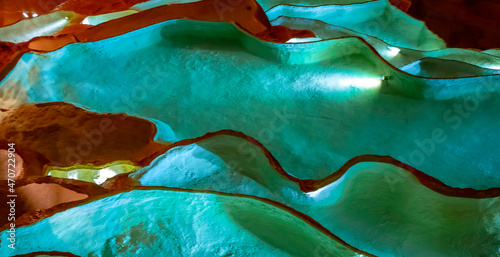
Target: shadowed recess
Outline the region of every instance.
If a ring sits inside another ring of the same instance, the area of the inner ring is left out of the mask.
[[[124,114],[101,114],[93,113],[70,104],[61,102],[57,103],[35,104],[26,105],[16,108],[3,111],[2,116],[2,123],[6,125],[0,128],[0,139],[5,141],[14,142],[19,149],[27,149],[34,154],[23,156],[25,151],[17,151],[28,167],[33,162],[40,165],[29,170],[25,169],[23,176],[44,175],[46,166],[68,167],[77,164],[103,165],[120,160],[127,160],[138,166],[145,165],[161,153],[165,146],[154,141],[157,126],[146,120],[128,116]]]

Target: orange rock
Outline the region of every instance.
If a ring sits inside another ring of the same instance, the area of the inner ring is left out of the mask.
[[[5,203],[9,201],[14,201],[15,205],[15,212],[16,222],[21,216],[25,215],[24,219],[36,219],[36,214],[43,210],[52,208],[59,205],[86,199],[90,197],[94,197],[106,194],[107,190],[95,184],[82,181],[68,179],[49,177],[31,177],[26,179],[16,180],[14,188],[16,192],[10,193],[7,181],[1,181],[0,192],[0,201]],[[0,213],[3,217],[7,217],[10,212],[8,208],[1,208]],[[0,222],[0,227],[10,223],[7,218]],[[18,195],[15,198],[6,196],[13,194]]]
[[[94,0],[48,0],[44,1],[38,0],[2,0],[0,15],[0,27],[7,26],[17,22],[21,20],[47,14],[54,11],[61,10],[74,11],[81,14],[88,15],[96,15],[120,11],[126,10],[136,4],[147,1],[148,0],[108,0],[104,1]]]
[[[254,0],[204,0],[197,2],[180,4],[164,5],[103,23],[95,26],[73,24],[53,35],[34,38],[28,42],[16,44],[0,41],[0,63],[0,80],[13,68],[16,61],[22,54],[29,51],[48,52],[56,50],[68,44],[79,42],[91,42],[117,36],[148,26],[169,20],[182,18],[194,20],[233,23],[249,33],[267,41],[283,43],[294,37],[314,37],[314,33],[306,30],[292,30],[282,26],[271,26],[266,14],[260,5]],[[115,9],[101,2],[87,0],[81,3],[70,0],[57,7],[58,10],[66,10],[89,15],[99,14],[105,10],[112,10],[116,11],[123,10],[127,5],[116,4]],[[103,5],[105,9],[96,8],[99,4]],[[132,4],[132,0],[126,4]]]

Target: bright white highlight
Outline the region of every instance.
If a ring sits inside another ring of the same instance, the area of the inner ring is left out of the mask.
[[[487,69],[491,69],[500,70],[500,65],[484,65],[486,66],[482,66]]]
[[[326,187],[323,187],[315,191],[309,192],[308,191],[307,195],[314,198],[321,194],[321,192],[325,191],[328,187],[329,186],[324,186]]]
[[[88,25],[96,26],[97,25],[105,22],[123,17],[137,13],[137,11],[133,10],[128,10],[124,11],[116,12],[112,13],[104,14],[93,16],[87,16],[81,23],[81,24]]]
[[[388,49],[388,51],[386,53],[387,57],[394,57],[399,54],[400,50],[399,48],[389,46]]]
[[[24,12],[23,11],[23,15],[25,18],[29,18],[28,14]]]
[[[306,38],[292,38],[285,43],[301,43],[314,42],[322,40],[321,38],[313,37],[310,37]]]
[[[118,174],[110,168],[105,168],[100,170],[99,169],[98,177],[94,179],[95,183],[99,185],[100,184],[104,183],[108,178],[111,178]]]
[[[87,16],[81,23],[81,24],[86,25],[90,25],[90,22]]]
[[[350,71],[340,75],[336,74],[324,74],[321,76],[305,77],[305,80],[297,80],[293,85],[296,90],[304,90],[304,85],[308,85],[311,89],[325,91],[323,92],[340,91],[338,92],[350,91],[354,89],[358,89],[367,90],[379,88],[382,86],[382,82],[384,78],[381,76],[374,76],[370,77],[362,76],[358,76],[353,72]],[[308,83],[304,83],[304,81]]]
[[[78,180],[78,172],[75,170],[71,170],[73,171],[69,171],[68,174],[68,178],[71,179]],[[48,175],[50,176],[51,174],[49,171]]]
[[[366,89],[380,87],[382,83],[382,79],[380,78],[347,78],[340,80],[339,83],[342,87],[347,87],[366,88]]]
[[[331,197],[337,198],[335,197],[340,197],[340,195],[332,195],[332,192],[334,192],[336,187],[337,187],[343,183],[345,177],[341,177],[341,178],[323,187],[318,189],[318,190],[306,193],[309,197],[313,198],[317,201],[323,201],[321,200],[329,199],[329,201],[333,201],[335,200]]]

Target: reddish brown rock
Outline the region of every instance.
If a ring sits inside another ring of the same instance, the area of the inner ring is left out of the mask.
[[[282,26],[271,26],[266,14],[259,4],[254,0],[203,0],[198,2],[160,6],[93,26],[77,24],[73,24],[51,36],[36,37],[27,42],[15,44],[0,41],[0,79],[4,77],[14,66],[17,59],[24,53],[29,51],[48,52],[56,50],[66,45],[77,42],[91,42],[117,36],[148,26],[172,19],[186,19],[206,21],[234,23],[242,29],[266,41],[283,43],[294,37],[313,37],[314,35],[311,31],[301,30],[295,31]],[[110,7],[106,1],[87,0],[82,2],[70,0],[57,7],[58,10],[69,10],[82,14],[93,15],[107,12],[112,10],[117,11],[122,10],[126,5],[117,4],[116,10]]]
[[[90,0],[66,0],[53,9],[56,10],[60,10],[73,11],[87,16],[104,14],[114,12],[127,10],[131,7],[139,3],[145,2],[149,0],[108,0],[104,1]]]
[[[21,20],[47,14],[51,12],[61,10],[74,11],[81,14],[88,15],[96,15],[120,11],[126,10],[136,4],[147,1],[148,0],[108,0],[104,1],[90,0],[2,0],[0,3],[0,27],[7,26],[17,22]]]
[[[108,179],[102,184],[100,186],[110,192],[117,191],[123,191],[129,188],[137,186],[141,186],[139,182],[131,178],[128,173],[122,173],[124,174],[120,174]]]
[[[407,12],[411,5],[411,0],[389,0],[389,1],[391,4],[404,12]]]
[[[7,143],[15,143],[16,153],[24,160],[26,168],[23,172],[22,177],[43,175],[45,166],[67,167],[76,164],[86,164],[101,165],[120,160],[129,160],[138,166],[144,166],[161,153],[163,153],[166,146],[153,141],[157,131],[154,124],[146,120],[122,114],[103,114],[93,113],[66,103],[56,102],[52,103],[26,105],[12,110],[4,111],[3,125],[0,129],[0,149],[7,149]]]
[[[80,201],[88,198],[106,194],[107,190],[95,184],[76,180],[51,177],[31,177],[25,179],[15,180],[15,182],[7,181],[0,181],[0,201],[6,203],[14,199],[15,205],[15,213],[16,221],[22,216],[26,214],[43,212],[43,210],[52,208],[59,205],[76,201]],[[10,212],[8,208],[0,208],[0,216],[7,218]],[[5,225],[6,223],[10,223],[8,219],[4,218],[0,223],[0,227]],[[15,195],[18,197],[8,197],[8,195]],[[12,186],[8,185],[13,182]],[[9,190],[14,189],[14,191]]]
[[[15,257],[31,257],[48,256],[52,256],[63,257],[61,256],[70,257],[79,257],[79,256],[68,252],[64,252],[53,251],[49,252],[36,252],[25,254],[12,256]]]
[[[500,48],[500,37],[499,33],[500,29],[500,2],[496,0],[412,0],[412,4],[408,11],[410,15],[425,22],[429,29],[446,41],[448,47],[473,48],[480,49]]]
[[[15,23],[21,20],[32,17],[33,14],[40,15],[50,13],[53,9],[66,0],[2,0],[0,3],[0,27],[7,26],[11,24]]]

